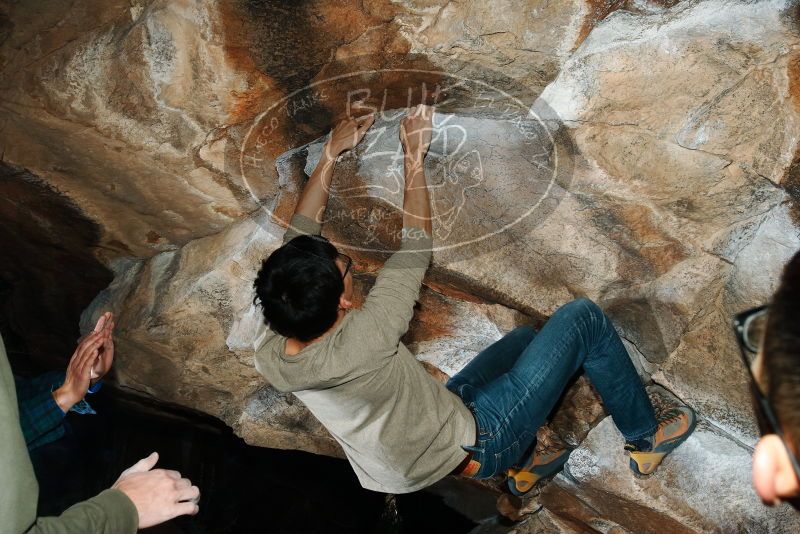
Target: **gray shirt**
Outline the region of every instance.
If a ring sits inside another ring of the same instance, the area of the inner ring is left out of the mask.
[[[389,258],[360,309],[350,311],[333,330],[295,355],[284,354],[286,338],[268,329],[256,341],[255,365],[258,371],[279,391],[294,393],[340,444],[364,488],[387,493],[407,493],[427,487],[450,473],[467,456],[461,445],[475,444],[475,423],[472,414],[459,398],[430,376],[400,340],[407,330],[431,256],[432,238],[423,231],[412,230],[416,235],[404,237],[400,249]],[[295,214],[284,237],[284,244],[300,234],[319,234],[321,225],[306,217]]]

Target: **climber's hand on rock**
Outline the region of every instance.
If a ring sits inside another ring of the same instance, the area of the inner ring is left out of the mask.
[[[132,501],[138,513],[140,529],[147,528],[164,522],[181,515],[194,515],[198,513],[200,492],[198,487],[192,485],[190,480],[182,477],[177,471],[158,469],[153,469],[158,460],[158,453],[153,452],[150,456],[141,460],[123,472],[111,488],[121,490]]]
[[[434,107],[421,104],[411,110],[407,116],[402,120],[400,130],[400,138],[406,157],[417,163],[421,162],[428,150],[431,141],[432,133],[432,119],[434,112]]]
[[[91,369],[98,357],[99,351],[104,341],[104,332],[92,332],[81,341],[72,356],[68,365],[63,385],[52,393],[56,402],[65,413],[84,397],[90,385]]]
[[[329,155],[335,157],[347,150],[354,148],[363,138],[367,131],[374,122],[375,117],[373,113],[356,118],[349,118],[342,121],[337,124],[332,131],[330,138],[325,148]]]

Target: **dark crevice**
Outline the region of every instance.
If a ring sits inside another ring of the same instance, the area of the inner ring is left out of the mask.
[[[0,161],[0,242],[3,252],[0,256],[0,329],[11,353],[30,352],[32,360],[23,364],[41,368],[63,367],[71,355],[79,335],[78,324],[81,313],[96,295],[112,281],[112,273],[98,261],[92,252],[100,238],[100,229],[89,219],[64,195],[24,169]]]

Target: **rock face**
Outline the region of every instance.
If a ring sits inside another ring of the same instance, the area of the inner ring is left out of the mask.
[[[28,350],[48,365],[62,367],[64,354],[72,354],[79,334],[77,323],[65,321],[64,317],[76,317],[112,279],[112,273],[99,262],[92,252],[99,239],[99,226],[83,215],[77,206],[65,201],[59,192],[28,172],[0,161],[0,242],[4,245],[0,264],[0,302],[4,308],[0,317],[5,345],[8,353]]]
[[[337,445],[294,396],[277,394],[252,368],[252,343],[262,325],[250,288],[260,261],[275,248],[332,123],[353,109],[378,110],[376,123],[363,143],[338,162],[324,233],[354,259],[361,294],[397,241],[402,202],[397,130],[405,105],[424,99],[438,106],[435,138],[426,164],[432,191],[436,250],[407,343],[434,376],[443,380],[503,333],[524,322],[542,323],[557,307],[578,296],[590,296],[612,317],[643,379],[661,385],[698,410],[704,422],[697,435],[648,482],[632,479],[619,453],[619,437],[603,414],[589,384],[580,379],[551,421],[549,432],[572,444],[582,443],[565,474],[541,496],[547,509],[535,527],[552,531],[647,531],[660,522],[678,531],[795,531],[800,523],[783,510],[766,512],[748,488],[749,456],[755,437],[745,378],[728,322],[733,313],[768,300],[783,264],[800,246],[798,140],[800,136],[800,30],[795,2],[658,1],[477,2],[401,1],[335,2],[320,0],[289,8],[281,2],[167,1],[0,4],[0,146],[3,191],[27,202],[0,202],[2,244],[20,252],[0,259],[4,294],[5,324],[32,347],[50,354],[72,343],[71,316],[50,312],[47,328],[29,318],[36,308],[18,297],[44,286],[43,301],[83,304],[115,275],[83,315],[83,329],[104,309],[118,314],[118,385],[216,415],[252,444],[340,455]],[[61,225],[77,229],[61,242],[63,262],[79,273],[61,280],[52,264],[19,260],[48,253]],[[726,477],[737,485],[726,500],[702,481]],[[59,342],[41,348],[34,341],[54,332]]]
[[[675,7],[675,14],[636,15],[618,12],[594,30],[542,96],[573,129],[578,151],[591,162],[593,176],[606,177],[602,202],[592,195],[583,202],[597,215],[595,226],[606,226],[622,247],[618,274],[628,281],[602,293],[607,308],[628,337],[652,363],[662,364],[656,378],[724,429],[750,444],[751,426],[738,415],[747,411],[746,389],[728,323],[733,313],[768,298],[781,265],[800,247],[795,206],[780,185],[789,185],[797,146],[797,106],[793,76],[797,41],[791,36],[793,26],[779,23],[788,6],[763,2],[755,10],[733,4],[720,11],[714,2]],[[670,64],[667,70],[632,71],[646,56],[653,64]]]
[[[705,422],[701,423],[691,438],[667,458],[652,477],[641,479],[632,476],[628,468],[628,458],[622,453],[624,442],[610,418],[606,418],[590,432],[579,448],[572,453],[565,471],[559,475],[555,485],[546,488],[540,498],[543,504],[559,516],[586,519],[593,515],[595,521],[602,518],[631,532],[678,532],[709,531],[732,532],[789,531],[799,524],[796,512],[787,504],[775,510],[749,505],[758,499],[750,482],[751,451],[720,434]],[[583,504],[575,507],[563,501],[562,489],[577,497]],[[665,398],[658,388],[650,388],[656,402]]]

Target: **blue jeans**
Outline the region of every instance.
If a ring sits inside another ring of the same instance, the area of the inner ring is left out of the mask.
[[[545,421],[571,378],[582,367],[598,392],[617,427],[628,441],[654,434],[657,423],[651,403],[631,361],[610,320],[595,303],[587,299],[578,299],[559,308],[538,333],[530,326],[518,327],[480,353],[447,383],[447,388],[459,395],[475,416],[477,428],[477,441],[475,445],[465,447],[481,465],[474,478],[487,478],[502,472],[519,461],[534,440],[538,429]]]

